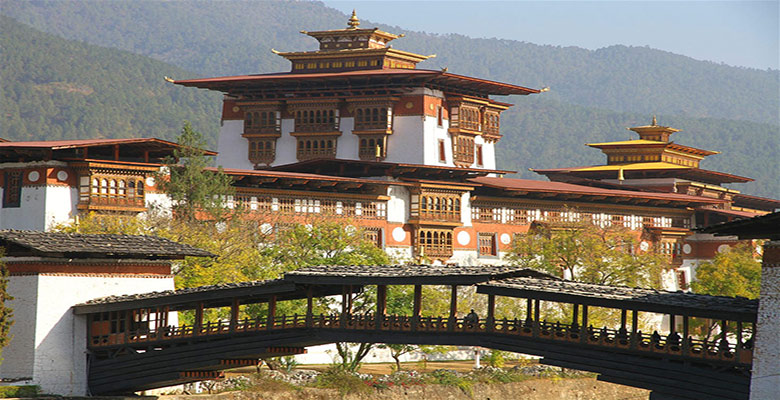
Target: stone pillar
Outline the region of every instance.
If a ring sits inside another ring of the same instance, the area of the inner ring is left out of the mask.
[[[750,400],[780,399],[780,241],[771,241],[764,244],[760,295],[760,299],[757,322],[757,331],[753,356],[753,361],[750,396]]]

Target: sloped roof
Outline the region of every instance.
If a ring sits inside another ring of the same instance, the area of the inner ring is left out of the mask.
[[[494,188],[517,192],[536,193],[566,194],[588,196],[604,197],[620,199],[640,199],[693,204],[705,204],[722,203],[724,200],[699,197],[673,193],[657,192],[644,192],[629,190],[610,189],[559,182],[492,177],[477,177],[468,181]]]
[[[468,285],[506,277],[529,276],[551,279],[559,279],[551,275],[531,269],[512,266],[448,266],[414,265],[351,266],[330,266],[323,265],[302,268],[285,274],[285,279],[300,283],[337,284],[391,284]]]
[[[544,300],[565,302],[614,308],[635,309],[648,312],[684,314],[697,317],[749,321],[755,321],[758,308],[758,301],[740,297],[713,296],[679,291],[671,292],[662,290],[603,285],[561,280],[540,279],[533,277],[518,277],[491,281],[477,286],[477,293],[502,295],[514,297],[523,297],[530,296]]]
[[[704,233],[710,233],[719,236],[730,236],[735,235],[742,239],[761,239],[780,240],[780,212],[773,213],[748,219],[743,219],[710,226],[698,230]]]
[[[80,259],[89,258],[121,258],[144,259],[182,259],[187,256],[210,257],[215,256],[208,252],[189,245],[177,243],[160,237],[140,235],[100,234],[83,234],[12,230],[0,230],[0,246],[6,247],[5,256],[32,256],[74,258]]]
[[[307,81],[330,81],[339,82],[366,81],[374,78],[383,79],[395,77],[400,78],[416,79],[415,82],[422,84],[450,85],[497,95],[526,95],[540,92],[539,90],[516,85],[450,73],[442,71],[419,69],[378,69],[374,70],[362,70],[338,72],[308,73],[294,73],[290,72],[282,73],[260,74],[181,80],[175,80],[175,84],[227,92],[232,88],[240,86],[261,87],[270,87],[285,84],[299,85]]]

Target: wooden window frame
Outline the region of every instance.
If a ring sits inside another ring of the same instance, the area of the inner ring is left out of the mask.
[[[415,246],[417,254],[436,259],[448,259],[452,257],[453,253],[453,231],[448,229],[436,229],[420,228],[416,230]]]
[[[475,146],[474,137],[469,135],[452,135],[453,151],[453,161],[456,165],[467,166],[474,164],[475,154]]]
[[[493,233],[479,232],[477,236],[478,238],[478,253],[480,257],[497,257],[498,253],[497,234]]]
[[[476,144],[475,147],[475,159],[476,165],[481,167],[484,166],[483,151],[483,145],[481,144]]]
[[[275,160],[276,148],[276,138],[268,138],[260,137],[262,138],[250,137],[248,140],[248,157],[249,161],[256,165],[261,164],[270,165]]]
[[[385,159],[387,155],[387,135],[360,135],[358,142],[358,147],[359,158],[362,160],[376,161]],[[378,146],[379,151],[376,150]]]
[[[13,171],[6,171],[4,175],[4,181],[3,204],[3,208],[17,208],[21,206],[21,197],[23,178],[23,171],[19,170]]]
[[[308,136],[297,138],[296,145],[296,156],[299,161],[322,158],[336,158],[338,141],[338,136]]]
[[[262,134],[267,135],[280,135],[281,131],[281,112],[276,109],[248,109],[244,115],[244,135],[258,135]]]
[[[446,150],[445,143],[444,139],[438,139],[438,156],[439,162],[443,163],[447,163],[446,156]]]

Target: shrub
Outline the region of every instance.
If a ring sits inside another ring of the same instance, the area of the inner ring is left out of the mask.
[[[364,379],[354,374],[339,368],[331,367],[318,376],[313,386],[317,387],[338,389],[340,394],[343,395],[355,393],[369,393],[373,387],[365,381],[368,379]]]
[[[438,384],[456,387],[460,389],[469,396],[471,396],[473,392],[473,381],[453,370],[445,369],[441,369],[433,371],[429,375],[429,383]]]
[[[22,386],[0,386],[0,398],[30,397],[35,397],[41,394],[41,390],[39,386],[35,385],[24,385]]]

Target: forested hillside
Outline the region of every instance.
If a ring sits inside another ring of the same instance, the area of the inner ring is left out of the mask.
[[[171,139],[178,135],[184,120],[189,120],[196,128],[205,131],[212,140],[218,130],[220,106],[219,94],[179,87],[164,81],[165,76],[182,76],[190,73],[168,64],[127,52],[67,40],[38,31],[4,16],[0,16],[1,35],[0,40],[0,76],[2,80],[0,91],[0,137],[12,140],[59,139],[119,137],[155,137]]]
[[[289,70],[288,62],[270,52],[271,47],[280,50],[314,49],[316,42],[297,31],[342,27],[347,17],[318,3],[290,2],[2,2],[0,11],[54,34],[104,46],[121,48],[130,52],[108,49],[45,34],[2,17],[0,68],[2,75],[2,136],[17,139],[153,136],[173,138],[186,118],[213,141],[219,124],[220,95],[164,83],[162,76],[189,77]],[[426,54],[437,53],[437,57],[421,64],[421,68],[449,67],[449,71],[537,87],[551,85],[552,91],[539,95],[504,99],[517,105],[503,115],[498,164],[503,168],[518,170],[523,177],[543,178],[526,170],[530,168],[548,168],[603,163],[601,151],[584,147],[583,143],[630,138],[626,127],[644,124],[657,112],[660,123],[684,130],[673,137],[676,142],[724,152],[708,158],[702,167],[753,177],[757,182],[733,187],[747,192],[771,197],[780,197],[778,126],[777,71],[762,71],[718,65],[652,49],[615,46],[597,51],[547,46],[504,40],[472,39],[456,35],[436,36],[411,32],[394,47]],[[403,32],[398,28],[380,26],[393,32]]]
[[[379,24],[374,21],[363,21],[361,27],[377,27],[408,35],[393,43],[394,47],[423,54],[437,54],[436,58],[421,64],[421,68],[437,69],[446,66],[452,72],[494,79],[534,87],[549,86],[553,90],[545,95],[563,102],[620,111],[734,119],[779,124],[778,71],[766,71],[716,64],[649,48],[614,46],[593,51],[574,47],[542,46],[520,41],[489,39],[474,39],[459,35],[432,35]],[[224,2],[78,1],[3,1],[1,12],[39,29],[69,38],[109,47],[115,47],[165,61],[202,75],[222,75],[272,72],[289,70],[288,62],[270,52],[270,48],[285,51],[316,48],[316,41],[298,32],[302,29],[311,30],[340,28],[345,25],[347,16],[318,2],[240,1]]]

